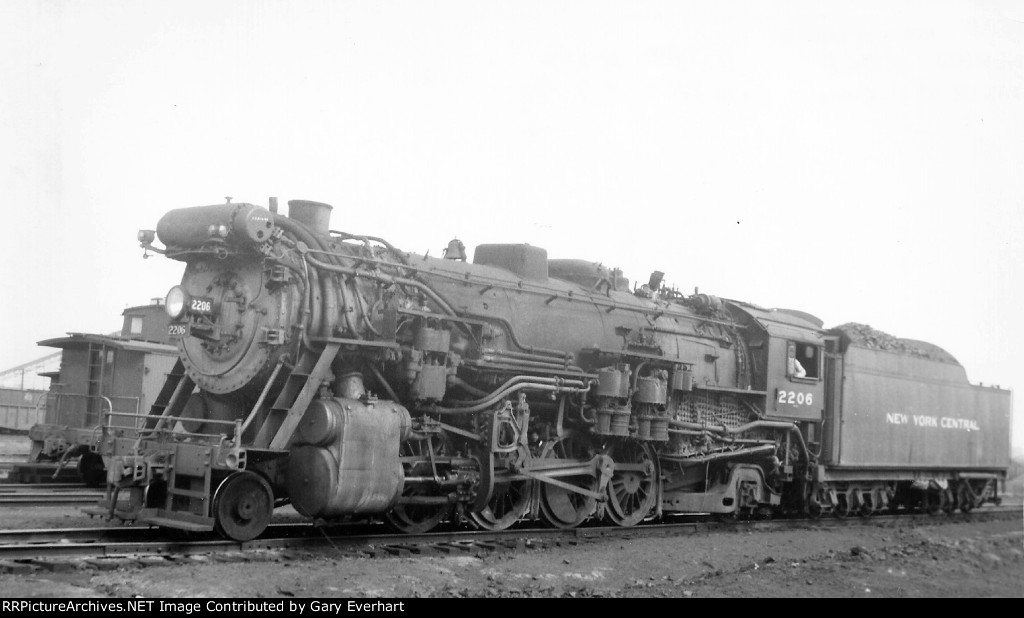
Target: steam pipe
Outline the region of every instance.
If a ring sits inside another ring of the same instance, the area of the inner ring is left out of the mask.
[[[770,429],[779,429],[794,433],[798,437],[801,449],[803,452],[807,461],[811,462],[811,455],[807,447],[803,437],[799,430],[795,424],[779,421],[756,421],[734,428],[730,428],[723,425],[718,426],[672,420],[668,422],[672,426],[686,429],[705,430],[711,430],[731,434],[741,433],[753,429],[765,428]]]
[[[718,453],[696,458],[689,458],[678,456],[664,454],[660,454],[658,458],[678,462],[682,464],[695,464],[732,459],[754,455],[766,454],[775,450],[775,445],[767,445],[759,447],[723,453]]]
[[[396,402],[400,401],[388,382],[376,366],[371,363],[367,363],[374,375],[391,398],[392,401]]]
[[[405,255],[390,243],[387,241],[381,238],[373,236],[359,235],[333,230],[329,232],[338,236],[344,239],[363,240],[364,242],[369,241],[377,242],[385,247],[395,255],[403,264],[408,264]]]
[[[446,414],[452,414],[473,413],[481,411],[493,405],[505,397],[513,392],[526,389],[551,392],[565,392],[582,393],[590,390],[590,386],[583,388],[568,387],[542,384],[528,383],[523,384],[518,384],[496,394],[488,400],[480,404],[467,408],[451,408],[436,406],[425,406],[421,408],[429,413]]]
[[[319,332],[328,337],[333,336],[333,330],[336,325],[337,308],[334,303],[334,296],[333,281],[326,277],[321,281],[317,281],[321,294],[321,304],[323,313],[329,316],[326,320],[318,320],[314,323],[311,322],[311,331]],[[319,239],[304,225],[289,218],[278,215],[272,215],[273,223],[310,247],[323,250],[323,246]],[[314,261],[305,255],[307,261]],[[319,276],[315,277],[319,280]]]
[[[309,296],[309,304],[312,310],[309,322],[309,332],[315,334],[321,332],[323,309],[323,297],[318,303],[316,297],[318,290],[323,296],[322,284],[316,269],[309,269],[308,275],[310,280],[310,284],[307,291]]]
[[[545,359],[545,355],[532,354],[492,348],[485,348],[480,350],[481,354],[490,355],[503,356],[515,359],[542,362],[552,362]],[[566,362],[571,361],[572,355],[568,353],[564,353]]]
[[[418,281],[402,277],[397,277],[381,273],[361,272],[354,268],[326,263],[308,255],[307,258],[315,267],[332,272],[373,279],[387,283],[409,286],[418,289],[426,295],[446,313],[451,316],[457,315],[448,303],[428,286]]]
[[[354,304],[350,298],[350,292],[347,285],[347,281],[341,280],[338,287],[341,296],[343,308],[342,315],[342,319],[346,327],[352,334],[355,338],[361,338],[356,325],[350,315],[350,310],[354,310]]]
[[[482,365],[486,363],[495,363],[518,366],[527,369],[543,369],[578,372],[583,374],[583,369],[572,365],[537,361],[529,361],[511,358],[503,358],[492,355],[486,354],[475,360]],[[470,361],[475,359],[466,359]]]
[[[450,375],[448,381],[460,388],[480,398],[488,397],[488,392],[471,385],[461,378],[456,375]]]
[[[490,393],[476,400],[455,402],[451,405],[466,406],[471,406],[492,400],[499,393],[518,383],[526,381],[531,381],[536,384],[542,384],[556,386],[566,386],[581,387],[585,386],[584,382],[577,380],[568,380],[560,378],[550,378],[527,376],[514,376]],[[462,380],[456,377],[460,381]]]

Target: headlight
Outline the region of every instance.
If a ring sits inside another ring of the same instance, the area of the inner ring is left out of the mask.
[[[165,309],[168,315],[173,319],[178,319],[183,315],[188,304],[188,300],[189,294],[180,286],[173,286],[166,295],[165,305]]]

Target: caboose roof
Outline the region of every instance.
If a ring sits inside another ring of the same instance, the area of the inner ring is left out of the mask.
[[[62,349],[73,349],[82,348],[92,345],[102,345],[110,348],[159,354],[176,354],[178,350],[175,346],[125,338],[115,336],[86,333],[68,333],[66,337],[61,337],[39,341],[37,345]]]

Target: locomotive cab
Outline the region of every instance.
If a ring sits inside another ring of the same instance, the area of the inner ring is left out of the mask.
[[[733,303],[734,313],[738,314],[746,329],[748,343],[756,362],[767,369],[759,373],[755,387],[768,393],[766,415],[770,417],[814,424],[820,424],[824,407],[825,382],[824,378],[824,355],[826,336],[811,315],[783,310],[769,310],[744,303]]]

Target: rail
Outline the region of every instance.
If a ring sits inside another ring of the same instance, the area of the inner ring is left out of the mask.
[[[564,544],[627,540],[645,537],[660,538],[706,534],[768,533],[786,530],[828,529],[863,526],[912,527],[975,523],[1019,518],[1020,506],[1015,505],[940,516],[908,513],[841,519],[810,519],[804,518],[719,522],[706,515],[680,516],[630,527],[587,524],[571,529],[515,528],[499,531],[463,530],[417,534],[382,533],[379,526],[354,523],[319,526],[308,523],[295,524],[275,523],[259,538],[242,543],[220,539],[215,533],[195,533],[189,541],[159,529],[133,527],[0,530],[0,560],[17,561],[39,568],[53,566],[45,560],[57,557],[106,557],[121,567],[139,568],[162,561],[147,562],[139,559],[146,554],[170,561],[182,555],[267,550],[330,548],[344,557],[373,558],[399,557],[428,552],[477,554],[481,552],[556,547]],[[96,563],[77,563],[83,569],[96,568]]]

